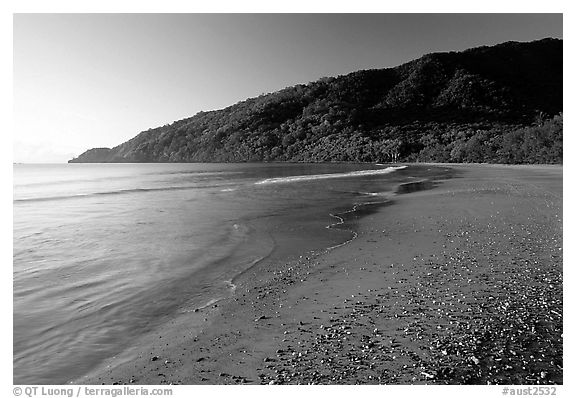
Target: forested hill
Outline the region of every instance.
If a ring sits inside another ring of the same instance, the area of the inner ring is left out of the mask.
[[[117,147],[91,149],[69,162],[222,162],[245,161],[417,161],[525,163],[553,163],[562,161],[562,73],[563,43],[558,39],[544,39],[528,43],[510,42],[490,47],[480,47],[460,52],[434,53],[394,68],[357,71],[347,75],[322,79],[246,100],[221,110],[199,113],[192,117],[143,132]]]

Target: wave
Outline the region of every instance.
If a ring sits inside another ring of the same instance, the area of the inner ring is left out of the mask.
[[[147,188],[137,188],[108,191],[84,193],[81,193],[69,195],[63,195],[43,197],[38,197],[15,199],[13,201],[14,203],[31,202],[52,201],[71,199],[76,199],[110,195],[117,195],[133,193],[150,192],[166,191],[189,190],[196,189],[217,188],[223,186],[221,185],[210,185],[178,186],[159,187]]]
[[[255,184],[260,185],[264,184],[285,183],[307,181],[325,179],[365,176],[388,174],[398,170],[406,168],[408,166],[398,166],[396,167],[388,167],[384,169],[374,169],[357,171],[342,173],[319,174],[315,175],[304,175],[285,177],[270,178],[256,182]]]
[[[387,198],[392,195],[388,192],[387,191],[385,192],[358,192],[359,194],[372,197],[382,197]]]
[[[20,189],[23,188],[49,186],[75,184],[81,184],[105,182],[124,180],[130,180],[134,176],[126,174],[116,176],[112,175],[108,175],[100,177],[75,179],[68,179],[32,182],[14,184],[14,186]],[[143,176],[176,176],[180,175],[188,177],[207,177],[243,174],[243,172],[227,171],[176,171],[172,172],[162,171],[160,172],[156,172],[142,173]]]
[[[143,173],[143,175],[197,175],[201,176],[224,175],[229,175],[244,174],[244,171],[225,171],[203,170],[177,170],[173,171],[163,170],[162,171]]]

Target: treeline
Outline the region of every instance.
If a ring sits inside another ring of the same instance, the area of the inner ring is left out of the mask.
[[[367,161],[493,162],[502,163],[552,163],[562,160],[562,40],[546,39],[529,43],[508,42],[497,46],[476,48],[462,52],[431,54],[395,68],[359,71],[344,76],[325,78],[246,100],[221,110],[199,113],[192,117],[140,133],[132,139],[112,149],[100,148],[87,151],[71,162],[228,162],[251,161]]]
[[[543,121],[531,126],[514,128],[498,127],[485,130],[466,129],[452,130],[442,134],[426,134],[420,137],[418,145],[423,149],[417,152],[408,150],[403,159],[410,161],[437,162],[455,162],[519,164],[524,163],[536,164],[557,163],[562,163],[563,157],[563,127],[562,114],[551,119]]]

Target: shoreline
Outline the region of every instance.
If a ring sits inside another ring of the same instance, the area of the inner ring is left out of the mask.
[[[352,228],[338,228],[346,223],[345,215],[358,213],[361,208],[376,208],[390,204],[389,195],[395,195],[394,190],[384,196],[377,195],[381,200],[373,202],[357,202],[336,212],[326,214],[329,218],[338,220],[323,227],[329,229],[336,229],[351,235],[333,246],[321,247],[310,250],[299,249],[297,253],[283,256],[272,259],[274,250],[256,260],[250,265],[224,282],[230,290],[229,294],[211,299],[202,304],[191,306],[187,304],[174,314],[167,318],[168,326],[160,324],[136,339],[137,343],[133,344],[115,355],[106,359],[85,375],[70,380],[65,384],[84,384],[88,383],[95,384],[92,380],[96,378],[100,381],[100,375],[108,372],[112,369],[118,369],[137,358],[142,359],[142,347],[150,346],[154,348],[154,339],[167,335],[174,335],[174,329],[179,330],[186,328],[197,334],[202,332],[204,328],[211,325],[219,311],[218,306],[231,300],[235,300],[234,295],[239,285],[248,283],[259,272],[255,269],[260,266],[274,266],[286,262],[293,263],[306,256],[320,256],[340,247],[348,244],[359,236]],[[404,181],[397,184],[396,188],[413,182]],[[271,237],[270,232],[264,233]],[[245,276],[251,272],[252,276]],[[244,290],[250,290],[244,286]],[[165,348],[160,346],[161,350]]]
[[[562,166],[533,166],[465,165],[445,164],[462,173],[432,189],[394,196],[392,206],[383,206],[358,222],[357,237],[333,248],[276,263],[256,264],[237,278],[235,295],[195,312],[184,313],[137,343],[135,348],[111,359],[90,375],[73,381],[79,384],[353,384],[357,383],[410,384],[430,383],[453,384],[541,384],[562,383]],[[519,231],[505,242],[498,240],[511,224]],[[538,272],[522,269],[521,264],[538,268]],[[545,255],[553,245],[555,257]],[[518,282],[507,275],[522,275]],[[511,328],[504,321],[516,322]]]

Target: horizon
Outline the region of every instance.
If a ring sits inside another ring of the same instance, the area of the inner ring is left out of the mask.
[[[368,69],[392,68],[431,53],[458,51],[512,41],[527,42],[549,38],[562,39],[562,14],[144,14],[14,14],[14,91],[15,133],[13,145],[13,163],[63,163],[89,149],[99,147],[114,147],[144,131],[190,117],[201,111],[218,110],[248,99],[296,85]]]

